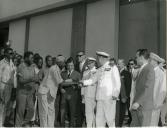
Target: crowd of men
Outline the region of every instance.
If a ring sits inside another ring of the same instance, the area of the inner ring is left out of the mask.
[[[71,57],[67,59],[62,55],[55,56],[47,55],[44,60],[38,53],[33,54],[33,52],[25,52],[23,56],[15,52],[10,47],[0,48],[0,123],[0,127],[7,126],[13,126],[20,127],[29,126],[52,127],[67,127],[65,126],[74,127],[121,127],[125,124],[128,126],[136,127],[147,126],[163,126],[166,122],[165,118],[167,113],[166,108],[166,65],[165,60],[154,53],[150,52],[146,49],[141,49],[137,50],[135,59],[130,59],[127,66],[124,59],[118,59],[117,61],[105,52],[97,51],[96,54],[97,58],[87,57],[83,51],[78,52],[75,59]],[[129,119],[125,122],[126,115]]]

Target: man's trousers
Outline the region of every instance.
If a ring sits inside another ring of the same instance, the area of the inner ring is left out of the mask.
[[[32,118],[34,114],[34,106],[33,95],[32,93],[28,93],[27,91],[27,93],[20,91],[18,91],[18,93],[16,97],[16,115],[15,126],[18,127],[22,127],[23,123],[24,125],[24,120],[27,124],[27,122],[31,121]]]
[[[55,115],[55,108],[54,104],[55,102],[55,98],[52,97],[49,92],[46,94],[38,94],[38,98],[39,112],[40,123],[40,127],[54,127]]]
[[[66,91],[66,93],[62,94],[61,101],[61,111],[60,109],[61,113],[61,126],[64,127],[65,125],[65,119],[66,115],[68,115],[70,123],[71,128],[72,127],[75,127],[76,125],[76,120],[75,118],[76,114],[76,110],[78,106],[77,103],[77,90],[74,90],[71,92]]]
[[[132,110],[131,113],[132,117],[132,121],[130,125],[132,127],[146,127],[151,126],[151,120],[152,114],[152,110],[143,110],[142,107],[140,107],[136,110]]]
[[[9,105],[11,97],[11,93],[12,89],[11,86],[6,85],[4,88],[5,89],[0,89],[0,127],[3,127],[6,115],[7,112],[10,111]]]
[[[149,126],[158,126],[160,115],[160,109],[156,109],[158,110],[153,110],[152,115],[151,121],[151,125]]]
[[[99,100],[97,101],[97,105],[96,120],[96,127],[104,127],[106,126],[106,122],[109,127],[115,127],[115,122],[116,106],[116,100],[109,99],[111,100]]]
[[[85,111],[86,119],[87,127],[91,127],[95,126],[95,112],[96,102],[94,98],[91,98],[85,97]]]

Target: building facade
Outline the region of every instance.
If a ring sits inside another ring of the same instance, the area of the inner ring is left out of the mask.
[[[23,54],[23,52],[29,50],[40,53],[43,56],[50,54],[54,56],[61,54],[67,57],[72,56],[74,57],[78,51],[85,51],[88,56],[94,56],[96,50],[105,51],[112,55],[111,57],[127,59],[134,56],[135,52],[138,48],[146,48],[164,57],[166,54],[166,26],[166,18],[164,18],[166,6],[165,0],[160,2],[159,0],[110,0],[11,0],[0,0],[0,26],[1,44],[7,40],[11,40],[12,46],[18,53]]]

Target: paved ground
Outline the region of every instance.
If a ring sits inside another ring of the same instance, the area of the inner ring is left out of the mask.
[[[39,123],[35,122],[37,123],[28,123],[23,126],[25,127],[39,127]],[[128,117],[129,116],[125,116],[123,127],[130,127],[127,125]],[[11,121],[6,124],[5,123],[5,127],[14,127],[13,122],[14,121]],[[68,128],[69,124],[68,120],[67,122],[66,120],[66,127],[64,128]],[[167,124],[163,125],[166,126],[167,126]],[[57,127],[61,127],[59,126],[61,125],[57,126]],[[85,127],[85,125],[82,126]]]

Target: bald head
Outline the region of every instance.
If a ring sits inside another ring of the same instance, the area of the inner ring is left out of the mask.
[[[57,64],[61,70],[62,69],[65,67],[65,62],[66,60],[64,56],[62,55],[58,55],[56,60],[57,62]]]
[[[121,69],[125,68],[126,64],[125,66],[125,60],[123,59],[118,59],[118,67],[120,71]]]

